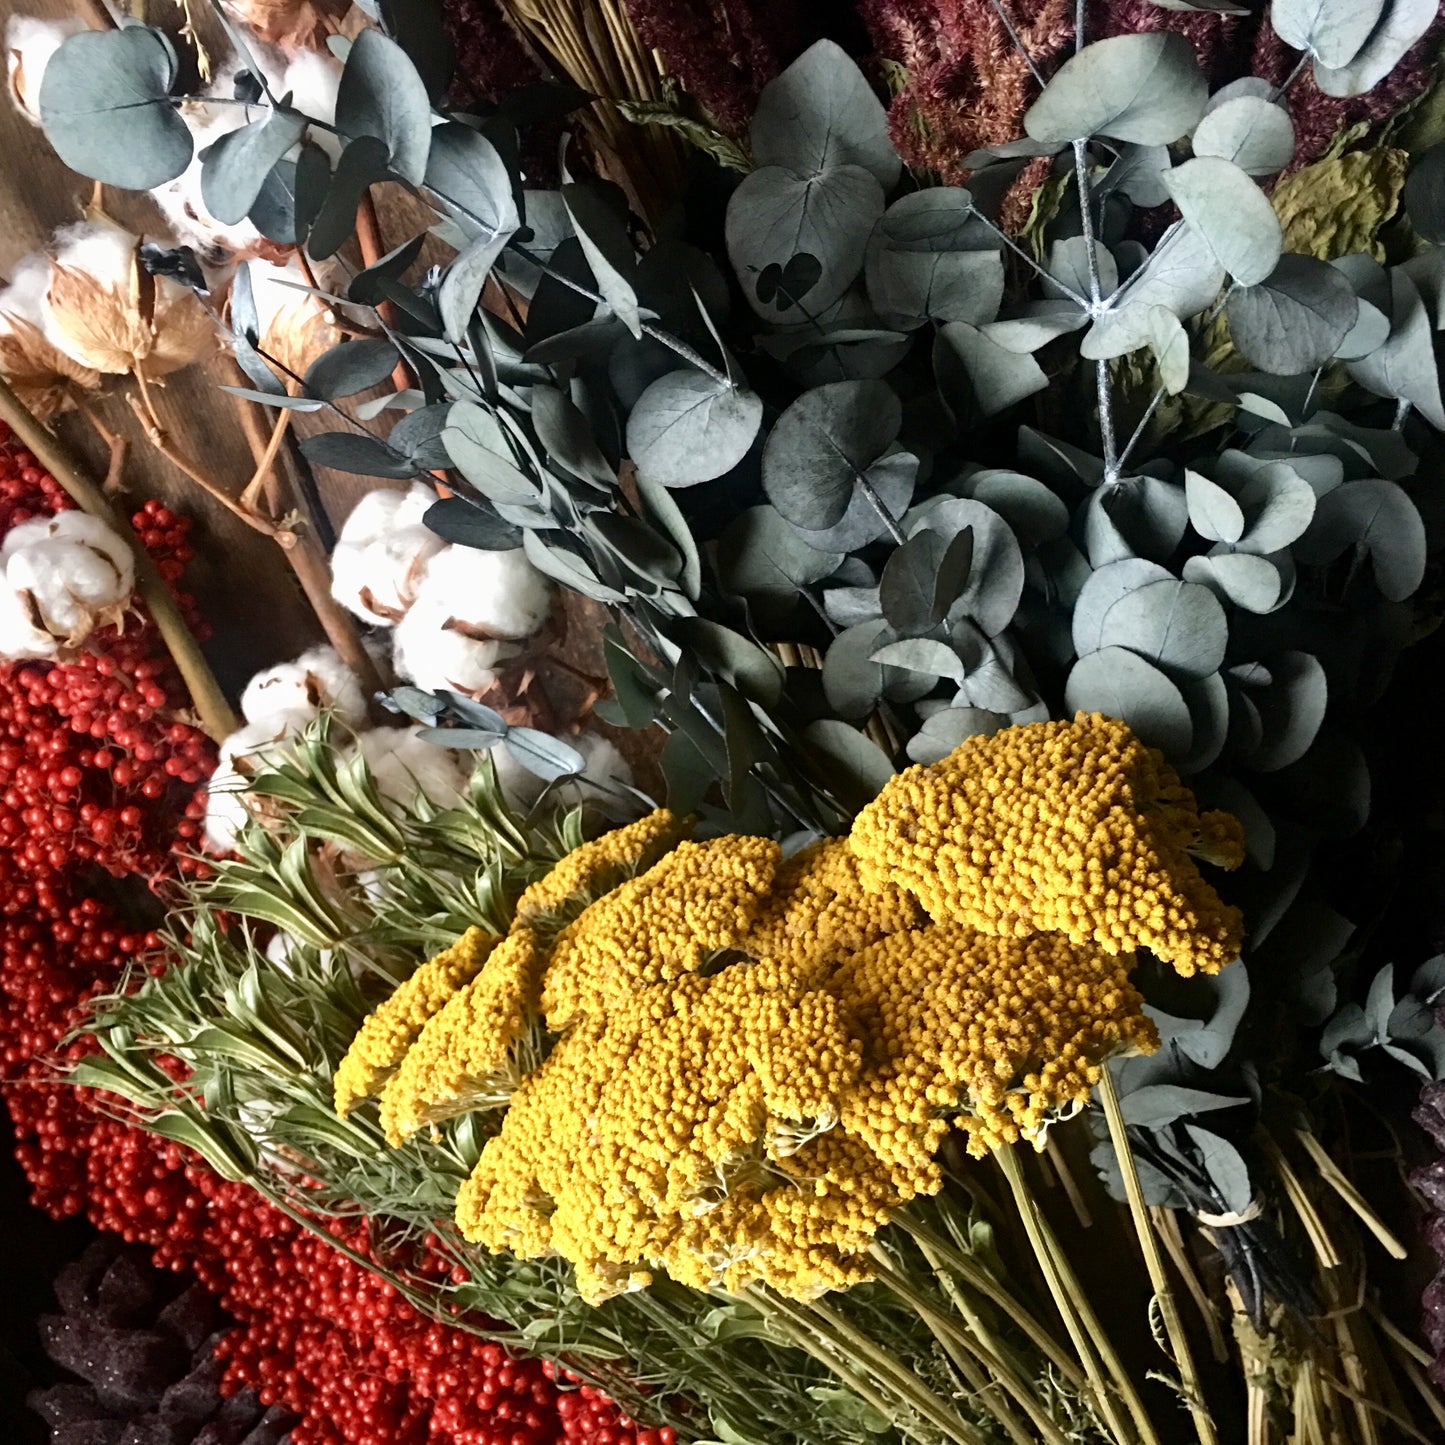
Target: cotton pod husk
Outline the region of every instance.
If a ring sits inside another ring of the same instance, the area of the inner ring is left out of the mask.
[[[40,126],[39,93],[45,69],[52,57],[66,39],[86,28],[81,21],[73,19],[50,20],[34,15],[15,14],[7,21],[5,32],[7,78],[12,101],[32,125]]]
[[[326,710],[351,727],[361,726],[366,722],[367,704],[360,682],[332,647],[323,645],[308,650],[292,661],[277,664],[254,675],[244,689],[240,703],[243,716],[248,724],[302,727]]]
[[[298,50],[321,50],[329,35],[340,33],[338,22],[350,8],[349,0],[223,0],[223,9],[265,44],[275,46],[288,54]]]
[[[414,602],[429,562],[446,544],[422,523],[426,511],[436,501],[435,491],[417,482],[407,492],[379,489],[364,496],[345,521],[331,559],[333,597],[360,619],[381,626],[395,626]]]
[[[57,340],[74,360],[99,372],[160,377],[200,359],[214,344],[214,327],[192,292],[169,278],[149,275],[139,260],[141,238],[105,222],[83,222],[56,233],[56,249],[45,304]]]
[[[28,613],[33,625],[51,634],[63,648],[76,646],[101,625],[120,625],[131,598],[135,583],[134,558],[128,543],[99,519],[80,511],[65,511],[53,517],[35,519],[10,530],[0,551],[7,585]]]
[[[296,375],[303,375],[315,359],[342,339],[342,330],[331,305],[304,289],[313,283],[294,257],[282,265],[253,259],[247,267],[258,324],[258,343],[260,350]],[[330,269],[318,273],[312,267],[318,283],[325,288]]]
[[[98,389],[102,379],[98,371],[77,361],[58,343],[43,300],[50,283],[51,263],[46,256],[33,255],[23,258],[13,270],[10,285],[0,289],[0,371],[27,408],[42,421],[77,405],[77,393]]]

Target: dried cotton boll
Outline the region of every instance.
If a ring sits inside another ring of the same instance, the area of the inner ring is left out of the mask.
[[[51,262],[43,254],[24,257],[13,269],[10,284],[0,289],[0,371],[29,410],[43,420],[75,406],[76,392],[98,389],[102,379],[99,372],[73,359],[59,343],[44,301],[50,284]]]
[[[152,277],[139,263],[140,238],[106,222],[84,222],[56,233],[56,252],[44,304],[56,339],[74,360],[97,371],[118,374],[139,373],[152,380],[197,360],[215,344],[213,324],[190,290],[167,277]]]
[[[473,637],[458,624],[444,600],[426,600],[421,592],[396,627],[393,636],[393,665],[399,676],[428,692],[448,689],[467,694],[481,694],[496,681],[496,666],[510,651],[504,643],[491,639]]]
[[[288,723],[249,723],[223,740],[218,750],[218,765],[209,782],[204,823],[205,843],[216,853],[234,852],[240,834],[252,817],[245,803],[250,773],[263,762],[283,760],[299,728]]]
[[[446,544],[422,524],[422,517],[437,498],[432,490],[419,483],[406,492],[378,490],[368,494],[355,507],[343,527],[331,559],[333,597],[359,618],[379,626],[393,626],[402,618],[415,599],[428,563]]]
[[[300,729],[326,709],[351,728],[365,724],[368,706],[359,681],[331,646],[320,646],[309,650],[293,661],[281,663],[252,676],[241,697],[241,711],[247,723]]]
[[[398,808],[410,808],[420,794],[436,806],[445,809],[460,806],[465,799],[469,773],[457,751],[423,741],[413,728],[377,728],[359,734],[354,747],[346,751],[349,757],[360,751],[382,798]]]
[[[446,611],[459,626],[475,637],[518,640],[532,636],[546,621],[552,605],[551,583],[530,563],[522,549],[491,551],[448,545],[429,561],[416,599],[418,604]]]
[[[350,0],[223,0],[223,9],[265,44],[276,46],[288,54],[297,50],[319,50],[324,48],[328,36],[338,29],[333,22],[347,12]]]
[[[134,557],[127,542],[97,518],[77,510],[33,520],[11,530],[0,550],[7,587],[20,602],[35,626],[44,629],[63,645],[75,646],[99,626],[120,624],[134,589]]]
[[[312,284],[294,257],[282,266],[257,260],[249,262],[248,271],[257,317],[260,348],[294,373],[302,376],[316,358],[342,339],[342,332],[332,306],[312,294],[295,288]],[[330,268],[315,267],[316,279],[321,287],[327,287]]]
[[[201,104],[182,108],[180,112],[192,134],[194,149],[191,163],[180,175],[149,193],[177,241],[193,248],[204,265],[214,268],[226,267],[239,260],[260,256],[279,260],[292,249],[267,240],[248,219],[228,225],[217,220],[207,209],[202,194],[202,152],[221,138],[255,119],[255,114],[240,106],[213,106]]]
[[[45,68],[52,57],[66,39],[86,28],[79,20],[67,19],[54,21],[31,15],[18,14],[11,17],[5,28],[7,74],[11,96],[15,104],[32,124],[40,125],[39,94]]]

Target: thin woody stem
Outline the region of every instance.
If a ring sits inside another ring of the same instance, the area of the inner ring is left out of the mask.
[[[292,410],[284,407],[279,413],[264,451],[257,460],[253,474],[240,495],[240,504],[249,509],[255,508],[258,497],[264,488],[269,492],[275,488],[267,488],[267,483],[273,481],[275,460],[290,425]]]
[[[49,471],[81,509],[101,519],[129,541],[135,558],[137,589],[189,691],[203,730],[218,742],[237,729],[238,720],[194,637],[181,615],[171,594],[115,504],[81,472],[59,440],[42,426],[18,398],[4,378],[0,376],[0,414],[36,459]]]

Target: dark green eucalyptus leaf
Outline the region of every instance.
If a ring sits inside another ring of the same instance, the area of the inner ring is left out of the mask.
[[[1024,129],[1033,140],[1056,143],[1102,135],[1143,145],[1168,145],[1191,130],[1203,113],[1209,87],[1188,40],[1168,31],[1120,36],[1085,45],[1055,73],[1024,117]]]
[[[987,506],[1002,517],[1021,544],[1026,547],[1035,547],[1064,536],[1068,527],[1068,509],[1055,493],[1041,482],[1020,472],[993,468],[973,472],[952,489]]]
[[[425,178],[432,131],[432,113],[427,88],[410,57],[396,42],[372,28],[358,34],[348,51],[337,94],[335,123],[340,134],[353,141],[362,137],[374,137],[386,147],[388,169],[412,184],[420,186]]]
[[[428,528],[446,541],[483,550],[498,551],[511,550],[522,546],[522,533],[520,529],[504,521],[489,509],[456,496],[440,500],[428,508],[423,520]]]
[[[700,617],[684,617],[677,621],[677,639],[691,649],[698,660],[736,688],[747,698],[767,708],[775,707],[781,695],[784,678],[783,669],[773,655],[736,631]]]
[[[1336,97],[1361,95],[1371,90],[1390,73],[1411,48],[1423,37],[1439,14],[1437,0],[1385,0],[1384,10],[1362,47],[1348,61],[1332,67],[1317,61],[1313,70],[1315,83],[1324,94]],[[1377,9],[1376,0],[1369,0],[1369,10]]]
[[[719,538],[717,557],[719,573],[730,592],[791,610],[799,599],[800,591],[828,577],[843,560],[843,553],[818,550],[805,541],[802,534],[770,506],[757,506],[742,512]]]
[[[1071,670],[1065,686],[1064,700],[1067,711],[1100,712],[1124,721],[1142,741],[1163,751],[1169,759],[1187,757],[1193,742],[1193,725],[1190,710],[1178,686],[1156,667],[1137,654],[1120,647],[1107,647],[1080,658]]]
[[[388,446],[407,455],[419,473],[445,469],[451,465],[450,454],[442,434],[449,420],[450,406],[447,402],[416,407],[399,421],[387,436]]]
[[[386,30],[412,60],[422,78],[431,99],[439,105],[444,98],[455,68],[456,54],[444,21],[445,10],[441,0],[380,0],[380,8]]]
[[[763,89],[748,130],[753,157],[758,167],[780,166],[815,175],[842,164],[867,168],[885,190],[897,182],[902,165],[888,135],[886,112],[857,65],[835,42],[824,40],[815,43]]]
[[[489,236],[483,235],[469,242],[446,270],[437,293],[437,303],[445,335],[453,342],[460,342],[467,336],[472,325],[481,293],[497,259],[509,238],[509,232]]]
[[[714,762],[703,754],[690,736],[682,730],[675,730],[668,736],[662,747],[659,762],[666,784],[668,807],[681,816],[696,813],[719,777]]]
[[[387,340],[355,340],[341,342],[320,355],[307,369],[304,380],[308,392],[328,400],[352,395],[378,385],[389,378],[397,362],[397,349]]]
[[[416,471],[411,461],[372,436],[345,432],[329,432],[302,439],[300,446],[303,455],[314,464],[356,474],[409,480]]]
[[[888,519],[897,519],[907,512],[917,480],[920,465],[918,457],[909,452],[891,448],[866,470],[866,479],[881,508],[860,489],[855,488],[844,516],[830,527],[821,529],[797,528],[810,546],[824,551],[854,552],[888,533]]]
[[[325,151],[315,143],[305,138],[295,159],[282,159],[266,177],[247,217],[265,237],[282,244],[302,244],[324,202],[331,180],[331,162]]]
[[[879,746],[850,724],[836,719],[822,719],[811,724],[803,731],[801,740],[805,748],[817,761],[830,789],[847,808],[861,808],[871,801],[894,774],[895,770],[891,761]]]
[[[1277,375],[1295,375],[1317,369],[1334,357],[1358,320],[1360,305],[1348,280],[1338,269],[1311,256],[1289,253],[1282,255],[1272,274],[1258,285],[1240,287],[1231,292],[1226,307],[1231,338],[1245,359],[1263,371]]]
[[[427,239],[424,231],[394,248],[372,265],[358,272],[350,281],[347,288],[348,299],[365,305],[374,306],[389,298],[381,285],[382,281],[397,281],[417,259]]]
[[[1097,567],[1139,554],[1161,560],[1172,556],[1188,528],[1188,508],[1185,490],[1181,484],[1146,475],[1122,478],[1098,488],[1085,507],[1084,534],[1090,562]]]
[[[667,488],[640,475],[634,480],[644,513],[660,534],[665,536],[682,559],[682,569],[675,580],[689,600],[696,601],[700,593],[702,573],[702,563],[696,540],[679,506]]]
[[[1181,775],[1192,776],[1211,766],[1221,754],[1227,741],[1229,720],[1229,699],[1227,686],[1219,672],[1204,678],[1183,680],[1179,686],[1190,713],[1192,736],[1190,749],[1176,760],[1175,765]]]
[[[1205,678],[1218,671],[1223,662],[1228,641],[1228,625],[1222,608],[1212,591],[1193,583],[1169,579],[1149,582],[1127,593],[1110,607],[1100,627],[1101,648],[1129,648],[1176,678]]]
[[[616,562],[650,590],[674,587],[682,572],[683,558],[665,538],[641,520],[598,509],[588,517],[585,526],[587,531],[613,553]]]
[[[762,452],[762,488],[782,516],[799,526],[816,529],[834,525],[845,516],[859,483],[868,484],[868,470],[894,441],[901,425],[902,409],[895,392],[880,381],[847,381],[820,386],[804,393],[783,412],[774,425]]]
[[[308,252],[314,259],[324,259],[335,253],[354,233],[357,208],[370,185],[385,179],[389,173],[389,155],[385,142],[375,137],[363,135],[350,142],[344,149],[311,225],[307,245]]]
[[[756,393],[724,379],[720,381],[700,371],[685,368],[671,372],[649,386],[632,409],[627,425],[627,449],[639,472],[666,487],[688,487],[723,476],[745,458],[761,427],[763,403]]]
[[[538,386],[531,390],[532,418],[539,442],[550,460],[575,476],[605,488],[611,488],[616,482],[616,475],[597,445],[585,416],[572,400],[554,387]]]
[[[1212,156],[1198,156],[1170,170],[1164,182],[1190,229],[1203,240],[1217,262],[1243,287],[1264,282],[1276,268],[1282,249],[1282,228],[1267,198],[1256,183],[1240,167],[1229,161]]]
[[[1406,600],[1419,588],[1424,576],[1427,546],[1424,524],[1412,500],[1397,484],[1377,477],[1345,483],[1320,499],[1308,529],[1295,545],[1295,554],[1303,563],[1326,564],[1353,547],[1359,557],[1368,556],[1372,564],[1375,580],[1382,594],[1393,602]]]
[[[883,667],[871,660],[873,653],[893,638],[891,631],[881,617],[849,628],[834,638],[825,655],[822,680],[828,703],[840,717],[858,719],[866,717],[874,708],[886,689],[889,679]]]
[[[963,682],[965,674],[965,663],[947,643],[923,637],[911,637],[885,643],[872,653],[869,660],[881,666],[894,667],[921,674],[929,678],[948,678],[957,684]]]
[[[1416,233],[1437,245],[1445,243],[1445,141],[1435,145],[1413,160],[1404,186],[1403,201],[1412,226]]]
[[[296,112],[272,107],[264,118],[221,136],[201,154],[201,196],[207,210],[221,223],[232,226],[245,218],[252,209],[271,170],[299,142],[306,129],[306,118]]]
[[[1302,758],[1312,745],[1324,720],[1328,699],[1328,688],[1324,669],[1315,657],[1301,651],[1287,651],[1270,657],[1271,684],[1258,694],[1257,702],[1262,728],[1262,739],[1248,756],[1248,766],[1263,773],[1286,767]]]
[[[957,593],[947,597],[941,596],[940,571],[950,544],[941,534],[924,529],[895,549],[884,566],[879,583],[879,601],[884,617],[901,637],[911,637],[926,633],[943,621]],[[966,579],[972,548],[972,532],[966,529],[960,534],[967,549],[959,592]]]
[[[509,170],[495,147],[486,137],[460,122],[449,122],[432,130],[424,180],[425,189],[436,199],[445,214],[455,221],[469,242],[482,238],[510,237],[521,225]]]
[[[1048,378],[1032,356],[1005,349],[976,326],[954,321],[939,328],[933,347],[934,372],[944,403],[955,420],[961,423],[974,417],[988,418],[1046,387]]]
[[[575,233],[604,302],[635,338],[642,334],[637,294],[633,283],[637,266],[635,250],[627,233],[624,219],[611,204],[596,191],[586,186],[573,184],[562,187],[562,193]]]
[[[618,604],[626,600],[625,594],[601,580],[589,563],[575,553],[562,546],[554,546],[543,540],[536,531],[527,530],[523,536],[523,547],[528,559],[542,573],[558,583],[606,605]]]
[[[1162,178],[1172,163],[1167,146],[1140,145],[1129,143],[1120,147],[1118,157],[1095,187],[1095,194],[1101,198],[1117,191],[1138,207],[1151,208],[1166,203],[1169,197]]]
[[[1251,176],[1275,175],[1289,164],[1294,152],[1295,142],[1294,128],[1287,111],[1267,98],[1241,95],[1209,108],[1195,130],[1192,141],[1195,156],[1213,156],[1232,162]]]

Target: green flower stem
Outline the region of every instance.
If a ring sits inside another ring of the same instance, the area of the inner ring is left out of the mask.
[[[837,1373],[833,1356],[864,1362],[871,1373],[901,1403],[957,1445],[984,1445],[983,1437],[922,1382],[857,1329],[822,1303],[798,1304],[755,1287],[748,1290],[746,1296],[769,1320],[783,1319],[803,1335],[812,1336],[812,1343],[798,1342]]]
[[[904,1210],[894,1215],[893,1222],[910,1234],[932,1263],[933,1257],[1012,1320],[1062,1376],[1076,1389],[1082,1392],[1088,1388],[1087,1378],[1074,1360],[1070,1359],[1049,1331],[1023,1303],[1005,1289],[979,1264]]]
[[[1009,1184],[1030,1243],[1089,1382],[1102,1419],[1119,1445],[1127,1445],[1137,1437],[1148,1445],[1161,1445],[1134,1386],[1088,1301],[1053,1232],[1030,1191],[1012,1147],[996,1149],[994,1156]],[[1134,1420],[1135,1430],[1131,1432],[1120,1415],[1114,1391],[1104,1377],[1103,1367],[1107,1367]]]
[[[1069,1445],[1013,1368],[1004,1362],[986,1338],[986,1331],[971,1310],[963,1314],[968,1330],[963,1331],[903,1273],[894,1269],[882,1247],[873,1248],[877,1280],[919,1315],[979,1400],[986,1405],[1016,1445],[1035,1445],[1038,1439],[1049,1445]],[[1027,1414],[1038,1435],[1031,1436],[1000,1394],[1000,1385]],[[991,1383],[980,1370],[980,1365],[995,1377]]]
[[[1197,1369],[1175,1296],[1168,1278],[1158,1240],[1150,1222],[1124,1118],[1110,1070],[1105,1065],[1100,1076],[1099,1090],[1111,1139],[1120,1163],[1128,1204],[1155,1296],[1158,1301],[1165,1331],[1180,1374],[1185,1399],[1190,1411],[1200,1445],[1217,1445],[1218,1437],[1200,1386]]]

